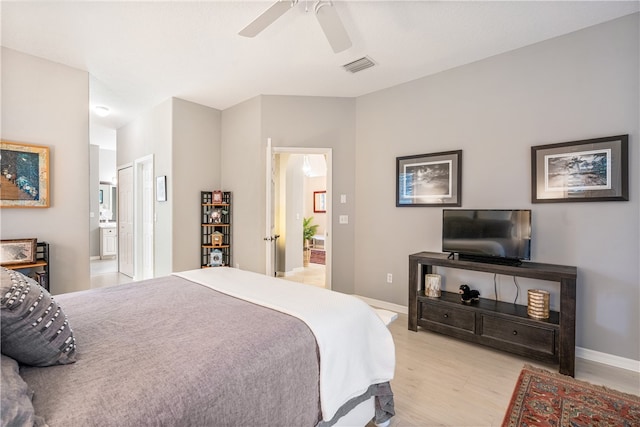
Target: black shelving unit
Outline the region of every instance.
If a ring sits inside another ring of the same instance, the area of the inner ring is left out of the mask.
[[[221,201],[214,201],[214,191],[201,191],[201,238],[200,261],[201,268],[206,268],[211,267],[211,253],[216,249],[222,252],[222,266],[232,266],[232,193],[227,191],[222,192],[222,196]],[[214,242],[213,236],[216,232],[221,233],[222,240],[220,244]]]
[[[33,263],[25,264],[5,265],[6,268],[18,271],[35,280],[48,291],[50,290],[50,274],[49,251],[49,244],[46,242],[36,242],[36,249],[35,260]]]

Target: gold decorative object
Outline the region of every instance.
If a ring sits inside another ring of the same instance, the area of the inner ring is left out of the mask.
[[[212,246],[222,246],[223,244],[223,235],[221,232],[217,231],[216,231],[212,233],[211,238],[211,242]]]
[[[549,303],[550,295],[548,291],[536,289],[529,289],[528,292],[528,301],[527,312],[529,316],[534,318],[541,319],[545,319],[549,318]]]
[[[430,297],[437,298],[441,296],[441,275],[437,274],[426,274],[425,292],[425,296]]]

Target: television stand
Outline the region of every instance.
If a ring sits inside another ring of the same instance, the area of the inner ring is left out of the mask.
[[[420,252],[409,256],[409,285],[408,330],[418,331],[418,326],[424,329],[542,361],[559,364],[559,373],[575,376],[575,327],[577,267],[527,262],[518,265],[504,265],[460,259],[448,259],[448,254],[427,252]],[[434,267],[442,267],[484,272],[556,282],[560,284],[560,311],[551,311],[549,319],[536,319],[528,316],[526,306],[483,298],[473,304],[463,304],[457,292],[442,292],[440,298],[426,297],[425,292],[425,275],[433,273]]]

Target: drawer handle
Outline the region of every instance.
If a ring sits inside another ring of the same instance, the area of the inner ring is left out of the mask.
[[[513,333],[514,336],[518,334],[517,330],[514,330]]]
[[[449,316],[446,312],[443,316],[444,318],[448,318]]]

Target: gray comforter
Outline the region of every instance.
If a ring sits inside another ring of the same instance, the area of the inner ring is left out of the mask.
[[[43,368],[23,367],[20,373],[35,393],[33,400],[36,414],[43,416],[50,427],[95,426],[314,426],[320,421],[318,356],[314,336],[303,322],[290,316],[234,298],[174,276],[170,276],[126,285],[57,296],[57,300],[64,309],[77,340],[77,363]]]

